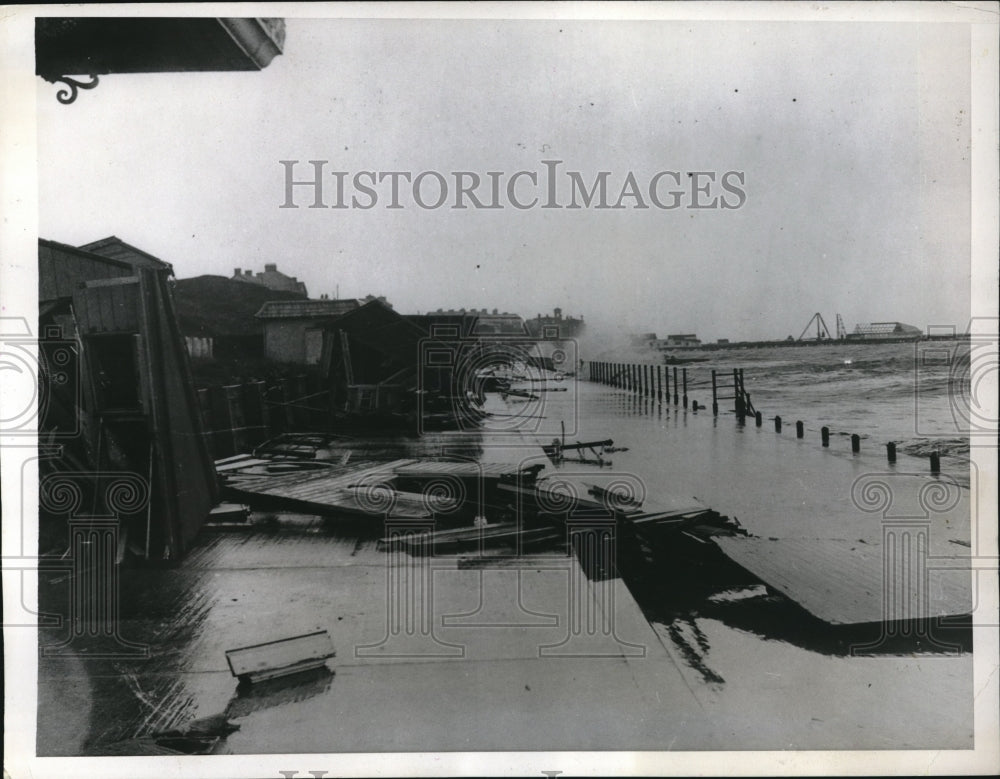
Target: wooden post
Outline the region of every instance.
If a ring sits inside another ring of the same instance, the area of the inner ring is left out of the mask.
[[[930,456],[930,469],[933,474],[937,474],[940,473],[940,456],[938,451],[933,451]]]
[[[860,436],[857,434],[852,434],[851,439],[852,453],[856,454],[860,452]]]
[[[677,366],[673,366],[674,391],[673,402],[675,406],[679,404],[679,396],[678,391],[679,387]]]
[[[662,402],[662,366],[658,365],[655,366],[656,376],[656,395],[658,402]]]
[[[782,428],[782,421],[781,417],[776,415],[774,419],[774,424],[775,432],[780,433]]]
[[[687,369],[683,367],[682,371],[683,381],[683,407],[686,409],[688,406],[687,381]]]
[[[734,368],[732,372],[732,384],[734,395],[734,410],[738,418],[744,416],[742,392],[742,388],[740,386],[738,370]]]
[[[762,427],[763,418],[762,416],[762,412],[758,411],[755,414],[755,423],[756,427]]]
[[[821,439],[823,447],[829,447],[829,440],[830,432],[828,427],[824,426],[821,429]]]
[[[664,392],[664,401],[669,405],[671,396],[670,389],[670,370],[669,366],[664,366],[665,389]]]
[[[796,421],[796,437],[800,439],[804,437],[804,423],[801,421]]]
[[[719,411],[717,393],[717,381],[716,370],[712,369],[712,407],[713,415],[717,416]]]
[[[888,462],[893,465],[896,461],[896,445],[893,441],[886,444]]]

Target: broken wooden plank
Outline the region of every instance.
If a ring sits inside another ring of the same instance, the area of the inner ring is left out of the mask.
[[[228,462],[224,462],[216,461],[215,467],[216,473],[227,473],[250,467],[257,465],[264,465],[270,463],[270,460],[257,458],[248,457]]]
[[[393,471],[398,476],[410,478],[436,478],[442,476],[449,476],[463,478],[492,478],[515,477],[520,474],[536,473],[545,466],[539,463],[528,465],[521,463],[496,463],[465,461],[435,461],[421,460],[394,467]]]
[[[242,680],[252,683],[322,667],[328,658],[335,656],[334,648],[327,630],[320,630],[315,632],[225,651],[225,653],[232,675]]]
[[[518,496],[525,502],[527,508],[536,509],[546,513],[564,513],[580,510],[609,512],[607,508],[602,501],[598,500],[591,496],[586,495],[586,490],[582,488],[574,492],[552,489],[545,479],[540,479],[534,484],[524,485],[499,483],[499,490]]]
[[[945,570],[944,560],[955,562],[958,558],[942,558],[936,571],[933,558],[926,558],[920,566],[917,560],[902,561],[904,553],[901,549],[888,556],[897,563],[886,566],[883,544],[839,539],[795,538],[717,537],[712,540],[729,558],[819,618],[832,624],[857,624],[910,619],[916,620],[970,614],[972,606],[970,569]],[[913,574],[923,567],[926,577],[921,581]]]
[[[518,540],[527,543],[565,538],[566,534],[564,530],[548,526],[526,528],[518,523],[501,523],[491,526],[465,528],[454,530],[409,533],[380,539],[379,547],[401,548],[411,553],[432,551],[439,553],[446,550],[467,549],[471,547],[487,547],[499,544],[508,544]]]
[[[210,510],[207,523],[246,523],[249,518],[250,510],[249,506],[243,504],[225,503],[221,503]]]
[[[374,504],[391,501],[395,505],[409,505],[425,507],[434,513],[450,513],[455,511],[461,506],[457,499],[442,495],[409,492],[380,486],[375,487],[355,485],[350,485],[344,489],[359,499]]]
[[[226,486],[230,493],[250,502],[265,500],[272,504],[279,504],[288,510],[327,515],[348,514],[379,517],[422,518],[433,516],[432,503],[421,499],[411,499],[404,496],[392,505],[383,505],[376,494],[365,496],[364,490],[372,491],[392,486],[393,468],[416,461],[410,460],[398,460],[393,462],[349,468],[332,468],[326,471],[265,476],[249,480],[228,480]]]

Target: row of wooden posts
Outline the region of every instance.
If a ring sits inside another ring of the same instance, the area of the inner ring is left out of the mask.
[[[708,387],[706,382],[689,382],[687,368],[653,364],[639,364],[604,362],[590,362],[589,367],[589,380],[621,389],[662,402],[682,405],[686,410],[689,406],[688,387]],[[734,368],[731,373],[711,370],[712,408],[713,415],[719,415],[719,400],[734,400],[733,410],[739,423],[744,424],[747,416],[753,416],[757,427],[763,426],[763,414],[754,408],[745,386],[743,368]],[[940,454],[935,451],[930,454],[930,471],[935,474],[940,473]],[[896,443],[890,441],[886,446],[887,459],[890,464],[896,463]],[[823,447],[829,447],[830,429],[824,425],[821,429],[821,442]],[[861,438],[858,434],[851,434],[852,453],[859,454]],[[800,419],[796,424],[796,438],[803,439],[805,434],[804,424]],[[773,419],[775,432],[780,433],[782,429],[782,418],[776,415]],[[694,411],[704,407],[692,401]],[[719,394],[731,391],[731,395]],[[671,385],[671,367],[673,376]]]
[[[688,368],[653,364],[637,364],[602,362],[590,362],[589,367],[589,380],[623,389],[645,397],[654,398],[661,402],[671,402],[671,386],[673,390],[672,401],[675,406],[682,405],[686,410],[689,406],[688,388],[708,387],[706,382],[688,382]],[[731,374],[711,370],[712,413],[718,416],[720,400],[734,400],[733,411],[741,422],[750,414],[756,413],[744,383],[743,369],[733,368]],[[690,401],[694,411],[704,407],[696,401]],[[731,395],[719,394],[732,391]],[[671,384],[671,367],[673,376]]]

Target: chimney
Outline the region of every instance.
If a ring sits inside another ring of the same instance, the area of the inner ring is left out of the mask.
[[[234,271],[234,277],[238,277],[242,274],[241,268],[237,267],[236,267]]]
[[[277,272],[277,267],[275,263],[269,263],[265,265],[265,269],[264,267],[265,272]]]
[[[494,315],[498,315],[498,310],[499,309],[495,308],[492,310],[492,314]]]
[[[249,277],[252,278],[253,274],[253,272],[250,268],[244,271],[244,273],[245,277]]]

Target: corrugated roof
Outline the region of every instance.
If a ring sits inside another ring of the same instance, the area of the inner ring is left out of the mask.
[[[834,624],[855,624],[969,614],[972,609],[970,562],[966,554],[964,569],[959,558],[923,558],[927,578],[919,582],[915,576],[920,567],[917,560],[908,560],[905,550],[885,549],[881,543],[865,543],[841,539],[716,537],[714,541],[728,557],[824,621]]]
[[[343,299],[341,300],[311,300],[271,301],[265,302],[255,316],[259,319],[311,318],[340,316],[360,307],[360,302],[356,299]]]

